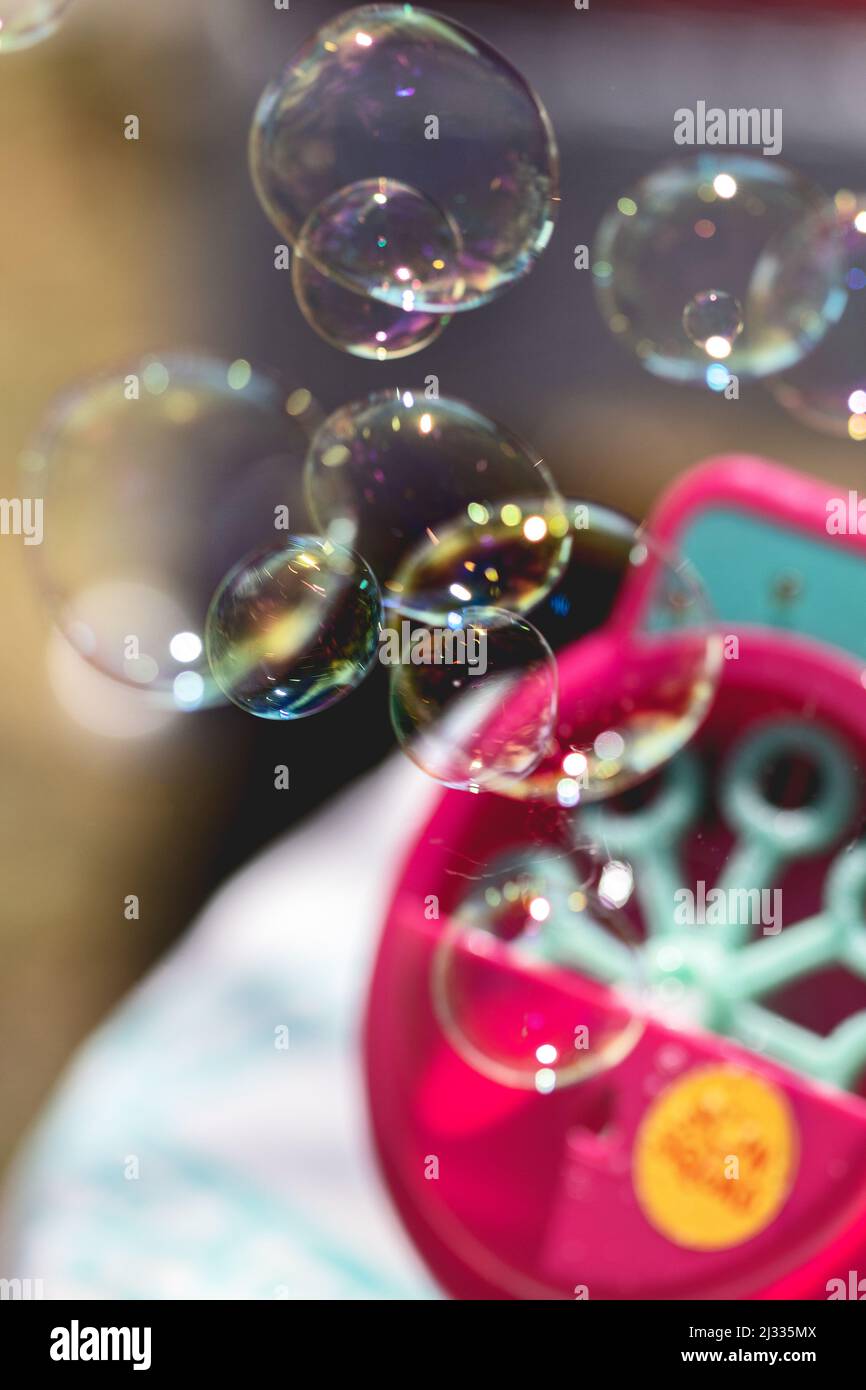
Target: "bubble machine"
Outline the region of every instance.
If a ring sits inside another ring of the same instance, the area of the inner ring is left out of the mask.
[[[723,677],[712,710],[691,745],[636,797],[622,797],[572,811],[608,855],[632,866],[635,892],[627,907],[638,934],[648,989],[634,1002],[635,1038],[609,1065],[548,1091],[501,1084],[459,1054],[441,1026],[430,992],[435,951],[466,887],[453,873],[449,847],[468,844],[479,861],[525,839],[526,806],[497,796],[445,791],[401,875],[382,936],[366,1017],[366,1066],[372,1123],[383,1171],[405,1225],[442,1286],[456,1298],[724,1299],[849,1297],[866,1267],[866,844],[861,843],[866,752],[866,536],[859,534],[856,499],[756,458],[732,457],[703,463],[675,484],[659,505],[649,529],[694,563],[706,586],[726,644]],[[546,964],[541,987],[592,1034],[623,1011],[623,998],[578,949],[570,965]],[[611,660],[627,660],[630,640],[657,624],[651,576],[638,573],[599,638]],[[561,708],[578,697],[588,669],[583,640],[560,655]],[[520,988],[520,966],[495,954],[482,964],[497,990],[510,971],[512,993]],[[438,921],[424,909],[437,901]]]

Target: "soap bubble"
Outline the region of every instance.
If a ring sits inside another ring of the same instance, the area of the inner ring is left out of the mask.
[[[722,294],[741,307],[735,321],[742,322],[742,331],[734,335],[725,365],[741,376],[762,376],[783,370],[801,359],[824,335],[840,281],[840,270],[817,247],[797,246],[796,235],[801,220],[828,208],[828,200],[819,188],[775,160],[740,154],[703,154],[686,161],[669,164],[647,176],[601,220],[593,252],[593,276],[601,311],[612,332],[629,345],[650,372],[678,381],[704,381],[708,363],[704,343],[692,335],[684,319],[695,299],[708,293]]]
[[[422,389],[381,392],[341,407],[324,422],[311,443],[306,468],[306,493],[319,532],[364,554],[380,581],[386,602],[416,612],[414,605],[403,598],[398,570],[411,551],[422,541],[436,545],[440,527],[451,528],[460,516],[492,534],[495,518],[516,499],[534,515],[549,516],[556,510],[556,490],[542,461],[511,432],[463,402],[445,398],[428,400]],[[561,557],[561,536],[540,549],[551,565],[550,577],[539,572],[537,556],[529,545],[523,558],[533,572],[528,576],[513,562],[508,584],[502,584],[493,606],[518,609],[541,595],[554,580],[556,564]],[[460,578],[459,567],[443,566],[440,577],[417,556],[409,563],[424,591],[418,615],[442,623],[460,602],[450,588]],[[484,603],[489,601],[493,591],[473,590]],[[448,531],[447,552],[461,542]],[[468,549],[461,562],[472,559]]]
[[[735,342],[743,328],[742,308],[737,300],[723,291],[703,291],[690,300],[683,313],[683,326],[689,338],[712,358],[721,359],[728,357]]]
[[[834,205],[802,222],[792,240],[791,254],[796,264],[819,253],[831,269],[841,261],[843,280],[828,316],[834,324],[814,353],[806,361],[767,383],[777,400],[802,423],[821,431],[858,441],[866,439],[866,225],[866,197],[843,190],[837,194]]]
[[[469,606],[506,604],[510,610],[525,612],[537,604],[554,585],[568,561],[572,542],[570,514],[564,504],[556,498],[518,498],[491,506],[474,501],[458,519],[431,529],[405,558],[389,584],[390,601],[403,612],[435,623],[445,614]]]
[[[299,235],[293,260],[293,286],[298,304],[311,327],[330,344],[355,355],[380,361],[400,357],[422,350],[440,334],[450,317],[419,309],[421,286],[437,289],[440,300],[446,297],[448,280],[455,283],[459,231],[418,191],[388,179],[367,179],[333,194],[309,216]],[[393,289],[399,290],[399,305],[395,306],[388,297]]]
[[[459,276],[419,286],[418,308],[469,309],[492,299],[528,271],[551,237],[558,190],[558,158],[549,119],[529,85],[493,48],[460,26],[431,13],[405,5],[370,5],[346,12],[326,22],[263,93],[254,116],[250,141],[250,167],[258,196],[272,222],[294,246],[307,219],[333,195],[378,175],[416,189],[459,233]],[[317,266],[350,288],[371,290],[402,308],[401,285],[384,289],[374,260],[366,284],[360,258],[347,265],[342,253],[335,264]]]
[[[459,302],[459,258],[462,241],[458,227],[420,191],[389,178],[366,179],[334,193],[312,212],[298,235],[295,253],[346,288],[404,310],[426,307],[426,300],[438,307]]]
[[[431,963],[431,995],[436,1016],[451,1045],[472,1068],[501,1085],[546,1094],[587,1080],[617,1066],[634,1048],[644,1029],[642,1003],[646,989],[638,934],[629,917],[625,901],[613,901],[603,886],[611,867],[604,857],[584,849],[571,856],[527,854],[522,864],[513,852],[483,875],[445,923]]]
[[[296,254],[292,267],[292,282],[296,300],[306,320],[316,333],[331,345],[358,357],[380,361],[408,356],[423,349],[440,336],[450,320],[448,316],[397,308],[346,289],[330,277],[320,273],[311,262]]]
[[[82,656],[104,673],[186,708],[223,701],[209,673],[203,649],[205,617],[211,596],[228,569],[251,550],[278,542],[296,505],[303,459],[318,412],[307,390],[287,393],[240,359],[232,364],[193,355],[167,354],[142,359],[73,388],[51,407],[40,435],[22,461],[25,496],[39,489],[44,498],[45,538],[34,552],[34,566],[62,630]],[[175,684],[183,671],[193,671],[203,682],[196,699],[194,683]]]
[[[0,53],[23,49],[31,46],[50,36],[57,29],[63,14],[72,0],[0,0]]]
[[[721,676],[722,644],[700,582],[687,564],[627,518],[595,504],[568,503],[572,521],[570,559],[561,582],[542,606],[532,612],[532,620],[546,631],[557,651],[563,692],[554,748],[531,775],[510,785],[496,784],[491,789],[525,799],[539,798],[567,808],[613,795],[649,776],[689,742],[710,708]]]
[[[449,786],[477,791],[492,784],[506,786],[532,772],[542,760],[550,742],[557,714],[557,673],[554,655],[540,633],[525,619],[500,609],[469,607],[443,628],[415,628],[407,618],[390,628],[395,656],[391,671],[390,702],[392,722],[402,749],[425,773]],[[383,646],[383,661],[390,657]]]
[[[381,610],[377,585],[363,558],[314,536],[289,536],[281,548],[259,552],[238,563],[219,586],[207,614],[206,653],[215,682],[234,705],[262,718],[295,719],[318,713],[344,697],[363,680],[376,656]]]

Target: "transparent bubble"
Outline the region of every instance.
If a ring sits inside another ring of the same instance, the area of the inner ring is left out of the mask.
[[[251,550],[277,543],[300,504],[299,479],[311,429],[320,417],[309,393],[301,388],[288,393],[242,360],[230,363],[190,355],[164,354],[137,361],[75,387],[52,405],[40,435],[22,460],[24,494],[44,496],[45,534],[42,546],[32,548],[34,566],[61,628],[81,655],[103,672],[187,709],[223,700],[211,677],[203,649],[205,617],[213,592],[230,567]]]
[[[421,9],[400,5],[370,5],[346,12],[327,22],[294,56],[281,75],[265,89],[255,114],[250,138],[250,164],[256,191],[270,219],[293,245],[308,218],[334,194],[377,175],[419,190],[459,232],[459,275],[418,287],[417,309],[468,309],[492,299],[529,270],[551,236],[558,191],[558,160],[550,121],[529,85],[493,48],[460,26]],[[359,288],[360,261],[347,266],[342,254],[335,265],[318,265],[350,288]],[[403,307],[400,284],[384,289],[374,261],[368,286],[395,306]],[[400,234],[398,218],[392,232]]]
[[[298,235],[295,252],[347,288],[406,311],[423,306],[428,301],[438,306],[459,302],[459,260],[462,241],[457,225],[422,193],[408,185],[385,178],[365,179],[331,195],[312,212]]]
[[[688,565],[627,518],[594,504],[568,503],[572,521],[570,561],[557,588],[531,616],[557,649],[563,692],[554,748],[531,775],[516,783],[491,785],[491,789],[522,798],[540,798],[567,808],[616,794],[640,781],[664,764],[691,739],[710,708],[721,675],[722,647],[702,586]]]
[[[598,855],[584,850],[571,856],[539,856],[537,851],[520,859],[512,853],[484,874],[445,923],[431,963],[431,991],[434,1010],[447,1039],[464,1060],[478,1072],[501,1085],[546,1094],[587,1080],[618,1065],[635,1046],[643,1031],[642,1001],[646,990],[639,939],[626,910],[626,900],[613,900],[604,885],[615,867]]]
[[[375,658],[382,612],[375,578],[361,557],[314,536],[290,536],[280,548],[249,555],[228,574],[213,597],[206,623],[206,653],[216,684],[235,705],[261,718],[296,719],[320,712],[345,696],[363,680]]]
[[[736,299],[722,291],[711,290],[699,293],[687,305],[683,314],[683,326],[689,338],[711,358],[723,359],[729,356],[734,343],[743,329],[742,307]]]
[[[354,356],[380,361],[405,357],[422,350],[439,337],[450,320],[450,316],[397,308],[346,289],[331,277],[321,274],[310,261],[296,254],[292,266],[292,283],[297,302],[306,320],[316,333],[333,346]]]
[[[394,635],[392,650],[382,658],[392,661],[390,688],[391,719],[401,747],[423,771],[449,786],[477,791],[490,785],[507,785],[528,775],[539,764],[549,744],[557,715],[557,674],[555,658],[544,638],[529,622],[515,614],[492,608],[468,608],[444,628],[417,628],[407,619],[389,629]]]
[[[841,263],[843,280],[830,311],[833,326],[808,360],[767,383],[779,403],[801,422],[823,432],[860,441],[866,439],[866,221],[866,196],[843,190],[837,194],[834,205],[802,222],[792,240],[791,255],[795,264],[820,255],[830,269]]]
[[[788,368],[809,352],[825,333],[840,280],[840,270],[815,248],[798,254],[796,232],[802,219],[827,209],[828,201],[822,190],[774,159],[738,154],[703,154],[692,159],[668,165],[648,175],[602,219],[593,251],[593,274],[600,310],[611,331],[631,348],[650,372],[676,381],[706,380],[707,353],[684,325],[684,311],[695,299],[711,290],[738,302],[743,331],[736,336],[725,365],[741,376],[762,376]]]
[[[441,334],[450,317],[415,308],[421,287],[437,288],[440,300],[446,299],[448,281],[455,283],[459,232],[424,195],[405,185],[381,178],[365,180],[335,193],[310,215],[299,235],[293,259],[293,286],[298,304],[311,327],[329,343],[354,355],[379,361],[406,356],[421,350]],[[399,306],[388,300],[392,290],[399,290]]]
[[[445,398],[428,400],[422,389],[396,389],[341,407],[324,422],[311,443],[306,470],[306,494],[319,531],[336,542],[359,549],[380,579],[386,604],[402,605],[407,612],[416,610],[401,593],[400,565],[422,541],[437,545],[440,527],[452,529],[458,518],[468,518],[493,535],[493,519],[516,500],[544,517],[555,511],[556,492],[543,462],[511,432],[463,402]],[[454,568],[444,563],[439,577],[420,554],[409,562],[423,598],[417,614],[442,623],[460,601],[452,591],[471,556],[468,550],[458,565],[455,550],[463,541],[448,532],[446,551],[455,554]],[[528,577],[513,562],[508,583],[501,584],[494,606],[519,608],[536,599],[553,581],[561,540],[543,548],[552,568],[549,576],[538,572],[536,555],[523,556],[534,572]],[[473,591],[486,603],[494,591],[478,589]]]
[[[72,0],[0,0],[0,53],[12,51],[29,47],[50,36],[57,29],[63,14]]]
[[[558,498],[518,498],[489,506],[473,501],[461,517],[428,533],[404,559],[389,586],[389,603],[427,621],[441,621],[444,614],[473,605],[499,605],[505,602],[510,610],[525,612],[539,602],[559,578],[567,562],[572,544],[570,512]]]

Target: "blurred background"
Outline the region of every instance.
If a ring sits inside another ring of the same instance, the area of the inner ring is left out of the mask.
[[[271,0],[159,0],[137,7],[114,0],[74,0],[58,35],[28,51],[0,56],[0,185],[5,191],[0,227],[0,495],[21,495],[16,464],[53,393],[98,368],[159,349],[189,348],[247,360],[311,391],[327,412],[370,391],[439,375],[441,393],[463,397],[532,442],[566,492],[604,501],[640,518],[670,480],[701,457],[728,451],[760,453],[855,489],[861,481],[866,445],[815,435],[784,413],[758,384],[744,386],[738,403],[652,379],[606,332],[596,311],[590,274],[573,269],[574,246],[591,243],[599,218],[636,177],[673,155],[673,111],[696,104],[784,108],[784,160],[832,191],[865,185],[866,107],[862,101],[866,30],[858,5],[615,4],[596,0],[582,13],[567,0],[526,5],[438,3],[435,8],[477,30],[516,64],[540,95],[556,128],[562,163],[562,202],[554,240],[532,275],[492,305],[458,318],[436,344],[403,364],[369,363],[342,355],[312,334],[295,305],[288,278],[273,266],[275,235],[253,195],[245,156],[250,116],[262,87],[309,33],[344,5],[298,0],[279,12]],[[150,720],[72,661],[28,572],[30,555],[17,538],[0,538],[3,637],[0,718],[0,1161],[4,1164],[76,1044],[185,927],[203,902],[249,856],[385,755],[392,743],[381,670],[309,730],[242,717],[235,708]],[[274,763],[291,768],[291,791],[274,790]],[[125,920],[122,900],[134,892],[141,900],[140,920]],[[139,115],[141,140],[122,138],[126,115]]]

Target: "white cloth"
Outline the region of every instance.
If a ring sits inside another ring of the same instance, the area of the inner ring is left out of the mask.
[[[217,894],[188,934],[83,1047],[19,1160],[3,1201],[0,1276],[42,1279],[45,1298],[436,1298],[437,1291],[400,1225],[376,1167],[367,1127],[359,1028],[377,940],[397,871],[429,810],[435,787],[401,757],[372,774],[244,869]]]

